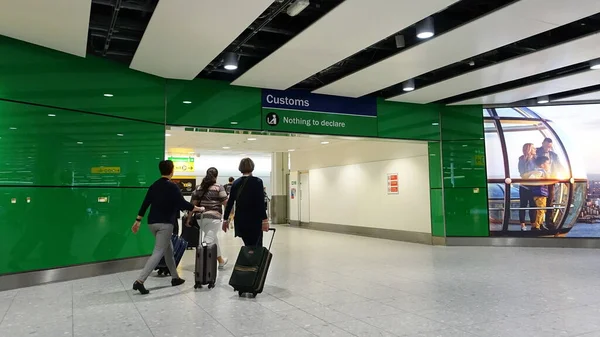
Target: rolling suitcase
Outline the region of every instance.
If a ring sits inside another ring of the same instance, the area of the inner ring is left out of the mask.
[[[198,229],[200,233],[199,244],[196,250],[195,273],[194,271],[195,281],[194,288],[197,289],[202,288],[203,285],[208,285],[209,290],[210,289],[214,288],[216,280],[218,263],[217,260],[217,245],[213,243],[208,244],[204,241],[202,228]],[[203,214],[202,213],[198,222],[200,227],[202,224]]]
[[[182,238],[176,235],[172,235],[171,239],[173,248],[174,255],[176,266],[178,266],[188,246],[188,242]],[[159,263],[156,268],[158,275],[170,275],[170,272],[165,262],[164,255]]]
[[[263,292],[267,273],[273,256],[270,250],[276,230],[274,227],[268,230],[273,232],[269,248],[261,247],[241,247],[237,260],[230,279],[229,283],[239,295],[241,297],[246,293],[251,294],[253,298],[258,294]]]

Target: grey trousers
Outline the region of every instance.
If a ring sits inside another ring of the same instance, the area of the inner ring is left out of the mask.
[[[165,262],[171,274],[172,278],[179,278],[178,272],[177,272],[173,249],[171,241],[171,237],[173,233],[173,224],[167,223],[156,223],[154,224],[148,224],[149,228],[155,237],[155,246],[152,254],[146,263],[138,279],[142,282],[146,280],[158,264],[163,256],[165,257]]]

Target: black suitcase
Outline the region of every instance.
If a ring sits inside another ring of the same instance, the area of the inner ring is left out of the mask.
[[[215,287],[218,263],[217,260],[217,245],[213,243],[208,244],[204,242],[203,238],[199,238],[200,243],[196,250],[195,271],[194,273],[195,279],[194,289],[202,288],[203,285],[207,285],[210,290]],[[203,216],[202,214],[198,223],[201,227]],[[200,235],[204,236],[201,228],[199,228]]]
[[[188,227],[185,225],[187,221],[187,215],[182,218],[182,230],[181,237],[185,239],[188,243],[188,248],[191,249],[195,248],[199,246],[199,239],[200,235],[199,230],[196,219],[194,218],[191,219],[191,227]]]
[[[178,266],[188,246],[188,242],[184,239],[176,235],[172,235],[172,238],[171,238],[176,266]],[[170,275],[170,272],[165,262],[164,255],[156,268],[158,275]]]
[[[230,279],[229,284],[241,297],[245,294],[251,294],[253,298],[258,294],[263,292],[267,273],[273,256],[270,251],[276,229],[271,227],[273,234],[268,248],[262,247],[241,247],[237,260]]]

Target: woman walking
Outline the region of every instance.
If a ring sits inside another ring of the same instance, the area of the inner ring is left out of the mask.
[[[243,176],[235,181],[232,186],[230,196],[226,206],[224,216],[223,231],[227,231],[229,227],[228,220],[230,214],[235,204],[235,236],[242,238],[245,246],[263,246],[263,231],[269,231],[269,224],[267,214],[264,205],[264,187],[262,179],[252,176],[255,166],[254,162],[249,158],[245,158],[240,161],[239,170]]]
[[[223,258],[217,235],[222,224],[222,217],[223,207],[227,202],[228,197],[224,187],[218,184],[217,185],[218,170],[212,167],[207,170],[206,175],[203,179],[199,187],[192,193],[192,203],[196,206],[200,206],[203,215],[202,219],[199,223],[200,229],[204,232],[204,236],[207,243],[213,243],[217,245],[217,259],[219,264],[219,268],[223,269],[228,262],[228,258]],[[190,227],[189,220],[186,226]]]

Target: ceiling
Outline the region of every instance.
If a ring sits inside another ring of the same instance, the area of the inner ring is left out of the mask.
[[[600,0],[419,0],[311,0],[307,7],[292,17],[287,12],[298,0],[57,0],[50,2],[23,0],[0,2],[0,34],[81,56],[92,54],[126,64],[131,68],[163,77],[189,80],[197,77],[229,81],[234,85],[279,89],[299,89],[318,93],[356,97],[372,95],[399,102],[459,104],[532,104],[541,93],[555,101],[598,99],[600,82],[581,80],[599,75],[589,75],[590,62],[600,58]],[[436,35],[428,39],[417,39],[417,25],[429,16],[433,19]],[[239,59],[238,70],[223,69],[225,53],[235,52]],[[402,83],[413,79],[416,90],[404,93]]]
[[[286,152],[291,151],[298,152],[309,151],[326,146],[342,146],[356,142],[388,143],[392,141],[380,140],[376,141],[369,139],[350,137],[330,137],[309,135],[283,134],[269,134],[238,131],[209,130],[200,128],[170,127],[166,134],[166,149],[171,154],[189,155],[194,154],[225,154],[255,156],[269,155],[275,152]]]

